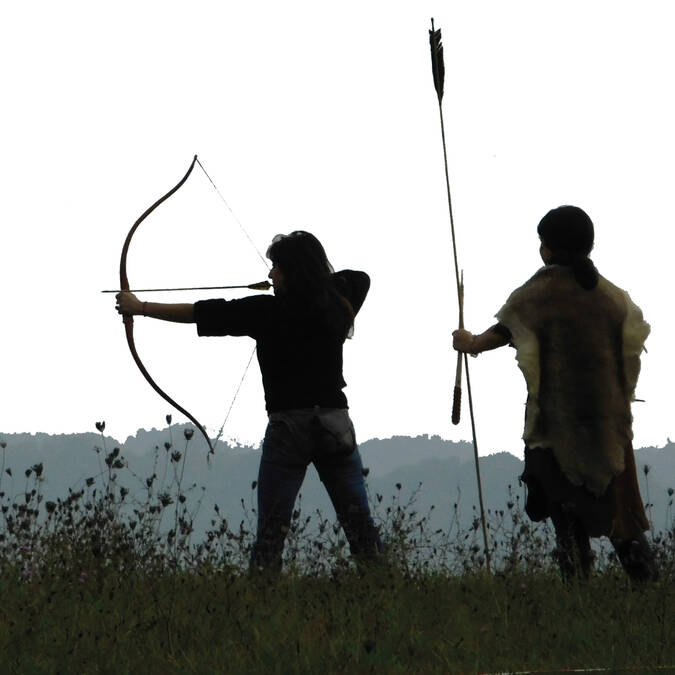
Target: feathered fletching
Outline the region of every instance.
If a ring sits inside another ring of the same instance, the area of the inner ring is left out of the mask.
[[[440,103],[443,96],[444,81],[445,71],[443,53],[443,49],[440,29],[434,29],[434,23],[432,18],[432,27],[429,33],[433,77],[435,89]]]

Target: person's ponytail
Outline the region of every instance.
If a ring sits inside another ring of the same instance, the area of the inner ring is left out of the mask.
[[[572,258],[571,267],[576,281],[586,290],[592,290],[598,285],[599,274],[592,260],[589,257],[585,256],[581,258]]]

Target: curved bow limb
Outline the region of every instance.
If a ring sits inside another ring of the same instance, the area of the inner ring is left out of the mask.
[[[157,393],[173,407],[190,420],[200,431],[208,444],[209,452],[213,453],[214,449],[210,439],[205,429],[196,418],[164,392],[149,374],[139,356],[135,346],[133,330],[134,324],[132,315],[125,315],[123,319],[127,341],[132,356],[137,366],[147,381]],[[127,256],[130,244],[134,234],[142,222],[159,206],[176,192],[188,179],[197,161],[197,155],[195,155],[185,175],[175,186],[151,205],[136,221],[130,230],[123,245],[120,261],[120,289],[125,292],[130,289],[126,268]]]

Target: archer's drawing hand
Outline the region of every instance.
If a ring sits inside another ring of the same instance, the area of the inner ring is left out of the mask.
[[[475,349],[475,337],[471,332],[464,329],[458,329],[453,332],[453,348],[457,351],[464,353],[474,353]]]
[[[120,314],[133,316],[134,315],[138,315],[143,313],[143,304],[132,292],[126,291],[122,291],[116,295],[116,300],[117,302],[116,309]]]

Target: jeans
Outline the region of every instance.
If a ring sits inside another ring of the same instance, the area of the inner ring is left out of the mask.
[[[320,478],[326,488],[348,541],[352,555],[361,560],[375,559],[384,549],[370,513],[365,486],[362,461],[356,446],[353,426],[346,410],[319,408],[313,408],[272,413],[262,445],[262,455],[258,477],[258,511],[257,536],[250,558],[251,570],[262,569],[277,572],[281,570],[284,541],[290,525],[295,501],[303,481],[308,463],[314,463]]]

